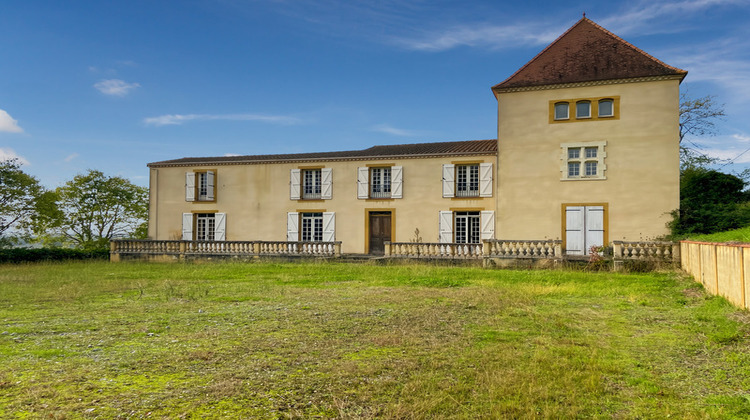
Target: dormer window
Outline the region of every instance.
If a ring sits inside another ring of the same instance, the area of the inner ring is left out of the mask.
[[[578,119],[587,118],[591,118],[591,101],[578,101],[576,104],[576,118]]]
[[[598,117],[610,117],[614,116],[614,103],[613,99],[603,99],[598,102]]]
[[[554,105],[554,120],[565,120],[569,119],[569,102],[559,102]]]

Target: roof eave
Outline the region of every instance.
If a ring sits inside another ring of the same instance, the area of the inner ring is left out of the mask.
[[[274,164],[295,163],[318,162],[353,161],[378,160],[399,159],[414,159],[437,158],[449,156],[493,156],[497,155],[497,150],[480,150],[482,151],[441,153],[398,155],[385,155],[357,156],[315,159],[311,158],[268,160],[226,160],[222,161],[210,160],[185,162],[179,160],[147,163],[147,167],[151,168],[172,167],[197,166],[214,165],[237,165]]]

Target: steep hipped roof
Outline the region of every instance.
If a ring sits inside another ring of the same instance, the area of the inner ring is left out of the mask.
[[[588,19],[584,17],[509,78],[493,87],[493,91],[500,91],[504,89],[572,83],[636,78],[660,76],[685,76],[687,72],[678,68],[670,66],[653,57]]]
[[[287,154],[210,157],[192,157],[149,163],[149,167],[179,166],[213,164],[247,164],[297,162],[354,160],[363,160],[389,158],[429,157],[450,156],[493,155],[497,153],[497,140],[481,140],[391,145],[374,146],[367,149],[352,151]]]

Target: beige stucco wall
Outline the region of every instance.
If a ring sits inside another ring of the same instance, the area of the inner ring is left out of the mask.
[[[342,241],[342,253],[366,253],[366,211],[381,209],[394,211],[395,235],[392,241],[407,242],[414,238],[414,232],[417,227],[424,242],[438,242],[438,212],[453,209],[495,210],[495,198],[454,199],[442,197],[442,164],[454,162],[488,162],[496,165],[496,155],[411,159],[394,159],[355,161],[248,164],[150,168],[150,191],[151,197],[149,238],[162,240],[181,238],[182,213],[219,211],[226,214],[226,240],[253,240],[286,241],[287,223],[287,212],[314,210],[336,212],[336,241]],[[392,164],[403,167],[403,198],[387,200],[362,200],[357,198],[357,168],[369,164]],[[290,169],[312,166],[332,168],[332,200],[290,200]],[[186,202],[185,197],[185,172],[205,169],[216,170],[216,202]]]
[[[499,151],[496,237],[500,239],[562,239],[562,203],[603,203],[608,206],[608,240],[648,240],[667,233],[665,223],[670,219],[667,213],[679,206],[679,155],[678,122],[679,80],[655,81],[505,93],[498,94],[498,127]],[[561,180],[561,143],[606,141],[606,180]],[[614,97],[619,96],[619,119],[562,123],[549,123],[550,101],[578,98]]]

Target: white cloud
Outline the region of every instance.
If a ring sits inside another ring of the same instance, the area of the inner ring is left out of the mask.
[[[228,157],[241,156],[240,154],[232,153],[226,153],[222,156]]]
[[[745,104],[750,101],[750,53],[750,42],[740,38],[726,38],[700,44],[694,44],[660,53],[666,62],[689,71],[689,73],[685,81],[689,83],[702,82],[714,83],[725,91],[720,93],[722,100],[738,104]]]
[[[211,121],[218,120],[241,121],[256,121],[277,124],[289,125],[301,123],[300,119],[294,117],[279,115],[249,114],[222,114],[218,115],[206,114],[171,114],[155,117],[148,117],[142,121],[147,125],[159,126],[170,125],[180,125],[192,121]]]
[[[556,20],[548,19],[544,22],[538,18],[524,22],[505,25],[478,21],[457,24],[441,23],[441,29],[426,30],[419,34],[396,36],[389,41],[406,49],[428,51],[442,51],[463,46],[497,49],[512,48],[519,46],[542,46],[550,43],[566,30],[569,24],[561,25]],[[696,29],[685,22],[686,17],[695,16],[709,9],[721,6],[746,5],[748,0],[698,0],[664,1],[641,0],[622,10],[617,11],[609,16],[594,18],[597,23],[621,36],[679,32]]]
[[[750,151],[745,149],[731,148],[729,149],[704,149],[700,151],[711,157],[717,158],[723,161],[732,160],[732,163],[737,164],[743,164],[750,163]]]
[[[470,24],[454,26],[448,30],[430,32],[420,37],[414,38],[394,38],[393,42],[408,49],[427,51],[442,51],[461,46],[499,48],[506,48],[530,45],[539,45],[552,42],[564,29],[555,25],[554,29],[550,29],[550,25],[539,22],[510,25],[506,26],[485,24]]]
[[[3,161],[11,159],[18,159],[18,162],[24,165],[30,165],[29,161],[23,157],[18,155],[14,150],[7,148],[6,149],[0,148],[0,161]]]
[[[423,131],[397,128],[387,124],[381,124],[376,126],[371,127],[371,130],[374,131],[388,134],[398,136],[407,137],[423,135],[426,133]]]
[[[23,133],[23,129],[17,124],[17,120],[13,119],[5,110],[0,109],[0,132]]]
[[[73,153],[64,158],[65,163],[66,162],[70,162],[80,156],[78,153]]]
[[[95,85],[93,86],[101,92],[107,95],[118,96],[125,96],[133,89],[140,87],[139,83],[128,83],[122,80],[118,79],[110,79],[97,82]]]
[[[636,3],[631,7],[597,21],[604,27],[621,36],[633,34],[641,35],[659,32],[678,32],[688,27],[681,21],[684,17],[705,11],[710,8],[728,5],[739,5],[746,4],[746,0],[704,0],[658,1],[649,0]]]

